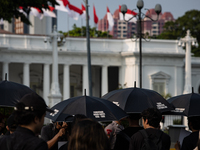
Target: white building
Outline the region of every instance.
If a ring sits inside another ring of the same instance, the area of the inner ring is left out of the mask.
[[[50,92],[52,55],[52,46],[50,42],[44,43],[45,36],[18,35],[16,34],[0,34],[0,80],[4,80],[5,73],[8,73],[8,80],[24,84],[31,87],[33,89],[45,99],[47,104],[49,105],[49,101],[48,96]],[[116,39],[108,39],[90,38],[91,52],[92,76],[92,84],[93,96],[100,97],[109,91],[117,89],[120,85],[128,87],[134,87],[134,80],[139,88],[139,42],[133,42],[129,39],[124,40]],[[174,96],[182,94],[184,89],[184,74],[185,70],[184,66],[185,52],[181,47],[178,47],[178,41],[174,40],[151,40],[150,42],[142,41],[142,76],[143,88],[155,90],[162,94],[166,94],[168,93]],[[70,97],[83,95],[84,88],[89,94],[88,82],[86,38],[66,38],[66,43],[63,45],[58,47],[59,79],[60,89],[64,100]],[[192,85],[195,93],[200,93],[200,58],[192,58]]]

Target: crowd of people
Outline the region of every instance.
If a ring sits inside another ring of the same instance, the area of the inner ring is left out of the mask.
[[[104,128],[100,123],[81,114],[76,114],[73,118],[73,122],[53,122],[44,126],[44,118],[47,111],[51,112],[52,110],[48,108],[43,98],[34,93],[26,95],[17,103],[11,116],[5,121],[4,119],[0,119],[0,149],[5,150],[77,150],[148,150],[152,149],[165,150],[169,150],[171,145],[170,136],[162,131],[160,128],[160,124],[162,117],[162,115],[158,109],[154,108],[149,108],[143,111],[142,113],[130,114],[127,119],[129,124],[126,128],[121,124],[122,120],[114,121],[109,124]],[[188,136],[184,138],[182,147],[178,141],[175,145],[175,150],[188,150],[199,149],[200,142],[199,138],[200,122],[200,116],[188,117],[188,125],[192,133]],[[3,134],[1,130],[5,128],[7,129],[7,133]],[[138,120],[142,119],[142,125],[141,127]]]

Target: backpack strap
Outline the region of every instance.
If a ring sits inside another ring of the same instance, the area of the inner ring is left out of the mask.
[[[141,148],[142,150],[145,149],[147,150],[151,148],[148,142],[146,141],[148,141],[148,137],[149,137],[145,129],[143,130],[139,130],[139,131],[142,135],[144,138],[144,143],[146,143],[146,145],[143,145]]]
[[[162,143],[161,139],[162,141],[161,137],[163,133],[161,130],[161,133],[159,129],[156,134],[158,138],[158,140],[156,144],[158,144],[158,148],[161,149],[162,147]]]
[[[130,142],[131,138],[125,133],[122,131],[118,133],[120,135],[124,138],[129,142]]]
[[[144,138],[148,138],[148,136],[145,130],[146,129],[142,130],[139,130],[139,131],[142,135]]]
[[[160,149],[162,148],[162,144],[161,137],[163,133],[164,132],[160,132],[160,130],[157,130],[157,133],[156,131],[155,135],[157,138],[157,139],[152,141],[156,144],[157,144],[159,149]],[[148,139],[149,136],[148,135],[145,129],[143,130],[139,130],[139,131],[142,135],[144,138],[144,139]],[[150,148],[150,145],[147,145],[148,148],[146,149]]]

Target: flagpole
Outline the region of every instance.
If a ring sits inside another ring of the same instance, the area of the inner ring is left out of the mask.
[[[83,37],[83,32],[82,19],[84,18],[81,18],[81,37]]]
[[[108,21],[108,11],[106,15],[107,15],[106,23],[107,31],[107,39],[108,37],[108,32],[109,28]],[[108,7],[107,5],[106,9]]]
[[[67,26],[68,30],[68,38],[69,36],[69,16],[68,14],[67,21],[67,25],[68,27]]]
[[[92,81],[91,66],[91,62],[90,47],[90,37],[89,26],[89,22],[88,13],[89,15],[88,6],[88,0],[85,0],[86,8],[86,30],[87,44],[87,52],[88,66],[88,77],[89,91],[89,96],[92,96]]]

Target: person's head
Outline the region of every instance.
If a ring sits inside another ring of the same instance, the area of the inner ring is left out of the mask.
[[[7,124],[6,128],[10,133],[11,134],[16,130],[17,126],[15,119],[14,121],[14,116],[12,113],[7,120]]]
[[[139,120],[141,118],[141,114],[139,113],[134,113],[136,114],[133,113],[131,114],[129,114],[128,119],[133,120]]]
[[[87,118],[87,117],[84,115],[83,114],[76,114],[76,115],[72,116],[72,118],[70,118],[70,120],[72,120],[72,122],[70,122],[68,130],[70,136],[71,135],[72,128],[74,127],[74,125],[80,121]],[[69,118],[68,119],[69,119]]]
[[[143,124],[144,128],[148,128],[146,127],[150,126],[154,128],[159,128],[160,122],[162,118],[161,112],[157,109],[155,108],[149,108],[145,110],[144,110],[141,115],[142,116]]]
[[[71,150],[109,150],[109,141],[106,135],[102,126],[97,122],[93,120],[89,119],[84,119],[76,123],[72,130],[72,132],[69,141],[68,149]]]
[[[129,114],[128,118],[129,124],[129,126],[139,126],[139,119],[141,118],[141,114],[139,113],[131,113],[133,114]]]
[[[81,114],[77,114],[73,117],[72,126],[73,126],[80,121],[87,118],[85,115]]]
[[[46,113],[46,111],[50,111],[51,113],[51,110],[47,108],[47,106],[43,98],[38,95],[35,93],[32,93],[25,95],[16,105],[14,108],[15,110],[13,114],[14,114],[16,123],[21,126],[32,126],[33,130],[35,131],[32,131],[36,134],[40,133],[42,127],[44,122],[44,117]]]
[[[190,130],[200,130],[200,116],[195,116],[191,117],[188,117],[188,126]]]

